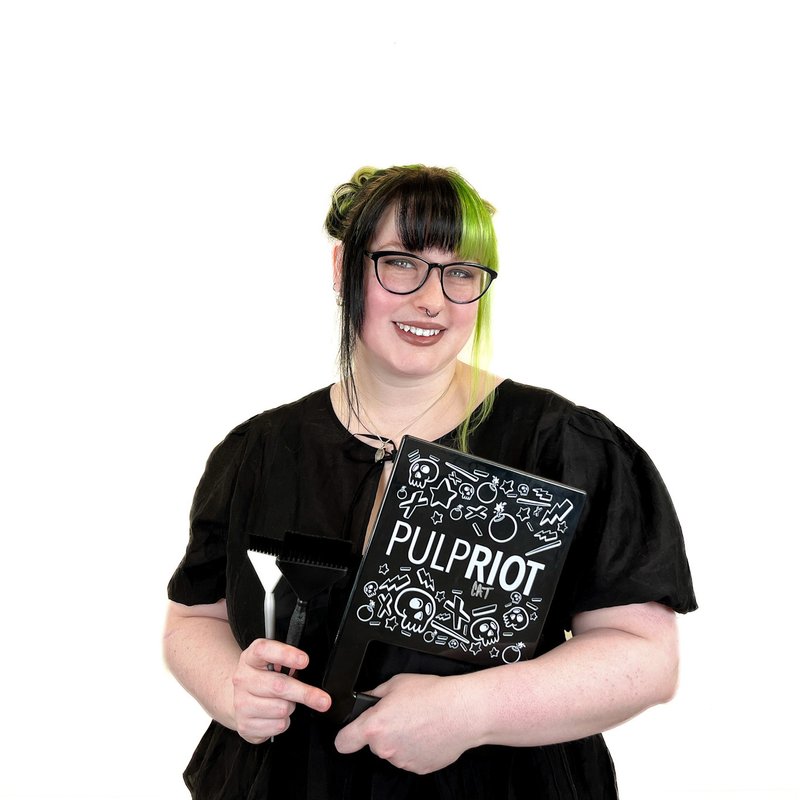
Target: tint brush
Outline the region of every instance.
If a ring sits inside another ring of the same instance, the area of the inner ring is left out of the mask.
[[[253,534],[248,534],[248,554],[265,590],[265,633],[270,638],[275,635],[270,606],[272,590],[276,578],[275,565],[286,580],[297,597],[290,621],[286,639],[287,644],[298,646],[304,630],[309,602],[316,596],[332,586],[347,574],[348,568],[353,561],[351,546],[348,541],[291,531],[286,531],[283,541]],[[275,556],[274,564],[265,564],[261,556]]]

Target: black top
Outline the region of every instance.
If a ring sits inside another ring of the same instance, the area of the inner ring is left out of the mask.
[[[682,613],[696,609],[696,604],[682,534],[668,493],[648,456],[624,433],[599,413],[576,406],[554,393],[505,380],[498,388],[493,412],[472,438],[469,450],[481,457],[584,490],[588,498],[535,655],[559,645],[577,612],[625,604],[658,601]],[[233,634],[243,649],[264,633],[263,590],[246,554],[247,532],[280,538],[287,529],[350,540],[354,554],[360,553],[381,470],[374,462],[375,449],[353,437],[335,417],[328,387],[295,402],[261,414],[236,427],[212,453],[193,500],[188,551],[169,583],[169,598],[182,604],[214,603],[225,596]],[[385,798],[617,798],[613,766],[601,736],[541,748],[480,747],[467,751],[454,764],[424,777],[397,769],[367,751],[342,757],[332,745],[336,730],[322,717],[298,705],[287,732],[261,745],[248,744],[236,733],[212,721],[183,776],[194,797],[200,800],[281,797],[307,800]],[[353,575],[312,602],[301,647],[310,654],[310,667],[299,677],[319,686]],[[397,672],[453,673],[469,669],[465,665],[399,649],[370,651],[363,685],[376,685]],[[295,598],[283,580],[277,590],[277,637],[284,636]],[[452,434],[438,441],[454,447]]]

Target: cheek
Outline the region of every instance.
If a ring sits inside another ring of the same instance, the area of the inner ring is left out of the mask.
[[[394,296],[384,290],[374,281],[368,281],[365,288],[364,303],[364,323],[365,327],[374,320],[385,317],[395,306]]]
[[[464,329],[471,333],[477,321],[477,303],[473,303],[465,306],[454,306],[452,314],[453,325]]]

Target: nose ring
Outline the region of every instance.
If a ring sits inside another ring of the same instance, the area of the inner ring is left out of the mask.
[[[428,308],[424,308],[425,313],[428,318],[434,318],[438,316],[440,312],[438,311],[435,313],[431,313],[429,309]]]

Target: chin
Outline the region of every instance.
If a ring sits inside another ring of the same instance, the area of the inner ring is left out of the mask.
[[[417,347],[402,342],[377,340],[360,341],[360,359],[365,366],[381,372],[393,374],[398,377],[419,379],[433,376],[453,366],[458,361],[458,357],[469,340],[469,336],[454,344],[453,331],[449,330],[444,335],[449,338],[430,346]]]
[[[416,359],[388,364],[387,367],[397,374],[405,377],[414,378],[424,378],[431,377],[449,368],[457,362],[457,355],[453,355],[445,358],[438,358]]]

